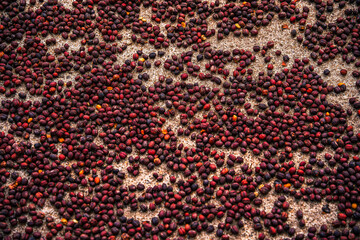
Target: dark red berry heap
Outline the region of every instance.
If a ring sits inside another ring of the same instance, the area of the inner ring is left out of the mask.
[[[329,98],[346,98],[350,87],[359,88],[360,48],[360,1],[310,1],[306,7],[295,0],[236,2],[210,2],[198,0],[176,1],[171,0],[159,1],[78,0],[73,2],[53,0],[2,0],[0,4],[0,118],[3,129],[0,133],[0,239],[62,239],[66,240],[139,239],[237,239],[250,229],[254,232],[251,239],[360,239],[360,199],[360,135],[357,123],[353,124],[352,111]],[[302,56],[291,58],[270,39],[242,48],[226,49],[217,43],[245,38],[251,42],[271,25],[280,23],[284,31],[289,28],[289,37],[307,49]],[[306,211],[300,207],[306,203],[314,204],[313,215],[324,214],[327,221],[320,226],[307,220]],[[343,62],[338,71],[323,69],[323,78],[315,66],[334,61],[339,55]],[[351,96],[347,102],[360,113],[360,96]],[[336,73],[345,80],[334,86],[328,80]],[[329,19],[334,10],[340,14],[334,21]],[[314,14],[316,19],[310,24],[310,14]],[[266,209],[266,201],[270,201],[271,208]]]

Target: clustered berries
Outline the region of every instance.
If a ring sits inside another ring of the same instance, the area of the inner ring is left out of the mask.
[[[243,2],[232,1],[174,0],[155,1],[151,0],[79,0],[71,2],[54,0],[1,0],[0,5],[0,122],[5,128],[0,130],[0,239],[106,240],[111,239],[176,239],[201,238],[237,239],[249,224],[256,233],[255,239],[360,239],[360,132],[348,121],[353,111],[329,100],[328,95],[342,97],[348,86],[360,87],[359,70],[347,71],[345,63],[360,68],[360,1],[311,0],[302,8],[297,0],[270,0]],[[229,41],[233,38],[254,38],[269,25],[280,23],[290,36],[310,51],[309,56],[297,56],[293,59],[278,50],[271,52],[277,43],[269,39],[264,46],[252,45],[247,48],[222,49],[213,45],[215,41]],[[321,226],[306,221],[302,210],[295,203],[308,202],[321,203],[321,214],[335,214],[337,219]],[[328,83],[316,70],[316,66],[337,58],[344,62],[339,73],[325,68],[323,75],[337,74],[347,79],[336,86]],[[352,96],[348,101],[360,116],[360,97]],[[273,209],[265,211],[263,199],[271,196]],[[266,69],[255,69],[254,64],[261,57]],[[335,9],[343,14],[333,21],[328,19]],[[142,177],[149,172],[155,181],[147,184]],[[290,209],[295,210],[295,225],[289,222]],[[316,15],[315,25],[307,22],[310,13]],[[136,212],[146,213],[146,219],[137,218]],[[163,71],[166,75],[152,76],[153,71]],[[281,68],[274,67],[273,60],[281,62]],[[181,54],[168,54],[174,48]],[[144,11],[150,14],[149,19],[144,18]],[[137,183],[129,183],[128,178],[135,179]],[[335,213],[329,205],[336,205]],[[71,73],[71,79],[63,79]]]

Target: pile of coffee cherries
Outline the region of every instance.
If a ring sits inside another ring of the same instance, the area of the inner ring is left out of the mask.
[[[150,239],[240,239],[245,231],[253,231],[252,239],[360,239],[360,127],[348,119],[360,116],[360,96],[351,96],[347,106],[329,100],[329,96],[343,98],[350,88],[360,87],[359,70],[347,71],[344,66],[338,74],[344,77],[344,82],[334,86],[324,79],[331,71],[317,72],[316,67],[337,58],[356,69],[360,68],[360,0],[309,0],[303,7],[303,0],[252,0],[248,2],[209,0],[76,0],[0,0],[0,7],[0,162],[0,240],[47,239],[65,240]],[[292,59],[281,51],[271,39],[261,46],[249,43],[272,24],[280,24],[303,50],[304,55]],[[304,203],[322,207],[312,212],[329,221],[322,225],[306,221],[306,214],[301,207]],[[248,48],[225,49],[215,45],[236,38],[249,39]],[[256,61],[265,62],[265,69],[258,69]],[[271,208],[265,208],[264,199],[270,199]],[[278,69],[273,63],[274,59],[284,67]],[[311,15],[315,16],[314,25],[307,19]],[[294,219],[290,219],[291,212],[296,212]],[[341,14],[333,19],[335,11]],[[145,181],[147,174],[151,181]]]

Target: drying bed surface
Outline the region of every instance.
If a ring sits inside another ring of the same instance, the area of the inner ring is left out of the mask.
[[[360,160],[358,155],[360,147],[360,71],[360,2],[352,0],[265,0],[261,1],[147,0],[124,1],[116,0],[2,0],[0,7],[0,239],[212,239],[360,239]]]

